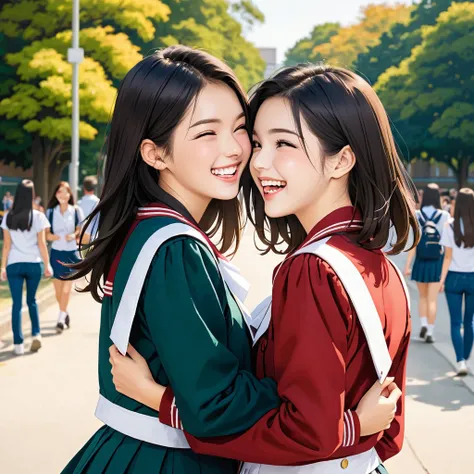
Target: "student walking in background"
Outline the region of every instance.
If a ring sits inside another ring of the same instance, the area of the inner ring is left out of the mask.
[[[411,273],[413,281],[417,282],[419,294],[419,311],[421,323],[420,337],[428,343],[434,342],[434,331],[437,308],[437,299],[439,291],[444,252],[444,248],[439,244],[445,225],[450,217],[449,213],[441,209],[441,198],[438,184],[431,183],[424,188],[422,196],[421,207],[416,213],[421,230],[421,238],[417,247],[409,252],[404,272],[407,277]],[[415,256],[412,270],[411,264]]]
[[[95,194],[96,189],[97,185],[97,179],[93,176],[89,176],[84,178],[83,185],[83,190],[84,194],[81,200],[79,200],[78,205],[82,209],[85,219],[90,215],[97,205],[100,200]]]
[[[469,359],[473,344],[474,291],[474,191],[468,188],[462,188],[457,195],[454,218],[446,226],[440,242],[445,248],[445,257],[441,277],[441,292],[444,288],[449,310],[451,323],[451,336],[457,360],[457,375],[467,375],[468,371],[466,363]],[[462,311],[464,304],[464,316]],[[463,333],[460,332],[463,326]]]
[[[54,284],[56,296],[59,306],[59,314],[56,329],[58,334],[62,333],[65,326],[70,327],[70,317],[67,309],[72,288],[72,281],[64,280],[73,270],[63,264],[79,263],[77,240],[84,217],[81,208],[75,206],[74,199],[69,183],[65,182],[59,182],[48,205],[47,214],[51,227],[47,232],[46,239],[52,242],[51,255],[51,263],[54,273]]]
[[[10,192],[7,191],[3,199],[3,207],[5,212],[8,212],[11,208],[12,210],[13,203],[13,199]]]
[[[13,208],[5,216],[1,225],[4,236],[4,242],[2,258],[1,277],[2,281],[8,280],[12,297],[12,328],[14,340],[14,353],[21,356],[24,352],[24,339],[22,331],[21,315],[23,286],[26,281],[27,303],[32,326],[32,338],[31,351],[36,352],[42,347],[38,309],[36,301],[36,294],[43,272],[45,277],[51,277],[52,273],[45,238],[45,231],[50,225],[43,213],[33,209],[34,189],[33,181],[23,180],[17,187]],[[44,262],[44,271],[41,263]]]

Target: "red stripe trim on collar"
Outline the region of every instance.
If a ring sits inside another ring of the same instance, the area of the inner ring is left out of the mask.
[[[158,217],[171,217],[176,219],[192,227],[196,230],[201,233],[208,243],[218,258],[224,260],[228,260],[217,248],[205,232],[177,211],[162,205],[154,205],[152,204],[139,209],[137,215],[137,219],[141,220],[149,218]]]
[[[354,219],[340,222],[327,227],[324,229],[318,232],[304,243],[302,246],[305,246],[318,240],[321,240],[329,235],[343,231],[359,230],[363,228],[363,220]]]
[[[105,296],[112,296],[115,277],[118,269],[119,263],[127,242],[134,230],[141,221],[151,218],[160,217],[169,217],[180,221],[190,226],[201,233],[206,240],[216,256],[219,259],[227,261],[226,257],[220,253],[216,246],[202,230],[178,212],[172,209],[162,205],[149,205],[139,209],[136,215],[136,219],[133,223],[129,231],[123,244],[114,260],[104,285],[103,290]]]

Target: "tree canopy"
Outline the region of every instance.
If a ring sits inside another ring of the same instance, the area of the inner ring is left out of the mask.
[[[456,173],[460,187],[466,184],[469,166],[472,161],[474,141],[474,92],[472,86],[472,72],[474,68],[474,2],[455,3],[446,11],[441,13],[434,25],[421,27],[421,44],[414,47],[409,57],[396,66],[391,67],[379,77],[376,88],[394,123],[395,127],[399,130],[413,157],[432,158],[445,163]]]
[[[81,0],[80,19],[80,45],[85,51],[85,58],[79,67],[80,94],[80,123],[81,155],[85,154],[91,167],[103,143],[106,124],[109,120],[119,83],[127,71],[145,55],[159,47],[177,43],[204,49],[227,61],[247,87],[262,79],[265,65],[256,48],[243,38],[241,21],[250,26],[263,20],[263,16],[252,1],[200,0]],[[72,101],[71,96],[72,65],[67,62],[67,51],[71,44],[72,0],[11,0],[4,3],[0,9],[0,138],[1,159],[27,168],[33,164],[35,179],[39,193],[46,194],[69,161]]]
[[[454,0],[421,0],[421,2],[415,5],[411,12],[409,22],[396,23],[389,29],[382,34],[379,42],[369,47],[368,51],[360,53],[354,65],[373,85],[377,81],[378,77],[390,67],[399,64],[405,59],[409,57],[413,48],[421,43],[422,39],[422,26],[427,26],[434,25],[440,13],[447,10]]]

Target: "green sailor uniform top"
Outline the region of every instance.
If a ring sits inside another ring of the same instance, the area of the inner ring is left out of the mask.
[[[239,433],[247,429],[266,413],[280,405],[275,382],[269,378],[258,380],[252,373],[251,350],[252,339],[246,324],[248,317],[242,303],[247,289],[236,269],[221,256],[195,224],[167,206],[160,204],[142,208],[113,266],[104,288],[99,344],[99,376],[100,398],[96,414],[105,423],[68,464],[63,473],[113,474],[132,473],[146,474],[169,473],[191,474],[196,473],[215,474],[236,473],[237,461],[196,454],[190,450],[182,431],[161,424],[155,411],[117,392],[113,384],[109,359],[109,347],[114,342],[123,354],[129,341],[145,358],[156,381],[164,385],[172,384],[181,415],[186,419],[184,429],[200,437]]]

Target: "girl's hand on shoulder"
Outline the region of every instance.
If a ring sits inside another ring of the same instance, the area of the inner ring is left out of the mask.
[[[0,277],[1,281],[7,281],[7,275],[6,268],[2,268],[1,270],[1,274]]]
[[[389,428],[395,416],[398,400],[402,394],[401,390],[398,387],[393,381],[393,378],[387,378],[382,385],[377,380],[375,383],[362,398],[356,410],[360,422],[361,432],[361,436],[368,436],[385,430]]]
[[[109,349],[110,356],[109,360],[112,367],[111,372],[113,376],[113,382],[117,391],[122,394],[139,402],[159,412],[160,403],[166,388],[156,383],[152,375],[145,359],[130,345],[128,347],[127,356],[123,356],[118,350],[114,344]]]

